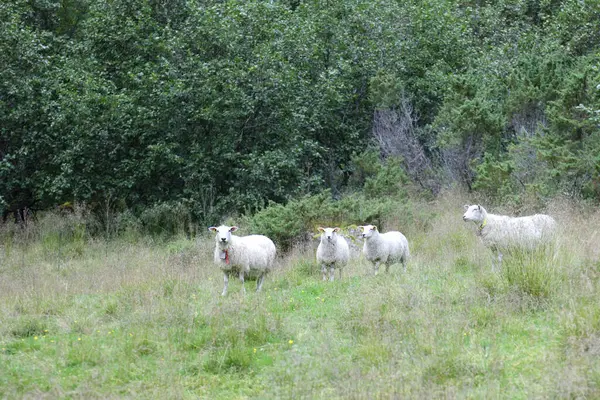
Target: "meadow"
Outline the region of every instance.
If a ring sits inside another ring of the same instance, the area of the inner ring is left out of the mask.
[[[371,266],[359,256],[351,260],[341,281],[322,282],[314,257],[317,242],[299,245],[279,258],[277,270],[266,279],[262,293],[254,293],[254,282],[246,282],[247,294],[243,295],[238,280],[231,279],[228,297],[221,297],[222,273],[212,264],[213,236],[202,231],[196,238],[177,237],[164,241],[136,235],[110,239],[90,238],[85,235],[61,236],[59,216],[50,216],[22,231],[4,225],[0,250],[0,398],[72,398],[343,399],[442,398],[599,398],[600,392],[600,256],[599,239],[600,211],[556,200],[547,210],[561,224],[558,241],[533,253],[507,254],[501,272],[491,272],[491,256],[474,234],[474,227],[461,221],[463,199],[453,195],[436,202],[419,204],[431,211],[432,219],[426,226],[397,226],[409,239],[412,255],[406,274],[398,264],[390,268],[390,274],[371,275]],[[393,214],[385,226],[394,227]]]

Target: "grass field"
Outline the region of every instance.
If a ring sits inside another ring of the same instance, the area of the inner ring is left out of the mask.
[[[372,399],[407,398],[600,398],[600,214],[557,203],[550,211],[562,225],[559,241],[532,254],[507,255],[501,273],[491,273],[490,255],[474,235],[473,227],[462,222],[462,203],[453,199],[427,205],[435,216],[428,228],[400,227],[408,237],[413,255],[406,273],[396,264],[387,275],[370,276],[370,266],[359,257],[351,262],[342,281],[322,282],[314,258],[314,247],[298,248],[278,261],[279,269],[266,279],[262,294],[253,293],[254,282],[246,282],[248,293],[242,296],[238,280],[231,280],[229,296],[221,298],[222,275],[212,263],[212,236],[156,242],[146,238],[105,240],[61,239],[60,235],[39,233],[34,239],[5,234],[0,250],[0,398],[204,398],[211,399],[272,398]]]

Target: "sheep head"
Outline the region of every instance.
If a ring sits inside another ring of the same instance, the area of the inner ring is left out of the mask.
[[[229,226],[222,225],[218,227],[208,227],[209,231],[216,232],[216,242],[222,247],[228,247],[231,240],[231,233],[236,231],[239,228],[236,226],[229,227]]]
[[[463,220],[468,222],[469,221],[478,223],[482,223],[485,219],[487,213],[484,208],[479,205],[465,205],[464,208],[466,212],[465,212],[463,216]]]
[[[371,225],[367,225],[363,226],[358,226],[358,227],[361,231],[361,236],[366,239],[367,238],[371,237],[374,233],[378,231],[377,226]]]
[[[324,239],[331,241],[335,238],[336,234],[340,231],[340,227],[330,228],[319,227],[318,230],[322,233],[321,237],[321,241],[324,241]]]

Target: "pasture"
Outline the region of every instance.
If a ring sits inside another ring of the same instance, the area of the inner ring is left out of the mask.
[[[228,297],[221,297],[222,273],[212,264],[213,236],[207,232],[192,240],[182,237],[162,242],[143,237],[110,239],[62,238],[46,227],[29,239],[25,233],[3,233],[0,251],[0,398],[151,398],[264,399],[287,398],[325,399],[456,398],[596,398],[600,396],[600,253],[599,242],[600,212],[557,203],[548,209],[560,225],[561,237],[553,244],[535,252],[506,255],[501,273],[491,273],[491,254],[479,243],[472,226],[461,221],[463,202],[452,198],[429,205],[435,215],[427,228],[396,227],[408,236],[412,256],[405,274],[400,265],[391,266],[389,274],[370,275],[372,268],[362,257],[351,259],[341,281],[323,283],[315,259],[316,244],[300,246],[277,260],[278,269],[265,280],[262,293],[254,293],[255,281],[246,282],[248,293],[242,296],[239,281],[231,278]]]

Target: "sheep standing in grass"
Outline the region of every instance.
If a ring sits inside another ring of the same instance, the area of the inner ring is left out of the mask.
[[[257,292],[261,290],[263,282],[265,276],[272,268],[276,254],[276,249],[274,244],[268,237],[261,235],[237,236],[231,234],[238,229],[235,225],[231,227],[222,225],[218,227],[209,227],[210,231],[216,232],[216,244],[214,254],[214,262],[220,267],[224,274],[224,288],[222,293],[223,297],[227,294],[228,288],[229,276],[234,273],[238,274],[244,294],[245,290],[244,284],[245,277],[257,277]]]
[[[373,263],[374,267],[374,275],[378,273],[379,266],[382,262],[386,268],[387,273],[391,264],[401,262],[406,272],[406,263],[409,257],[409,246],[406,237],[401,233],[397,231],[392,231],[385,233],[379,233],[377,227],[372,225],[366,225],[357,227],[362,231],[361,235],[365,240],[363,248],[363,253],[366,259]]]
[[[323,281],[327,280],[327,269],[329,268],[330,272],[329,277],[329,281],[334,281],[335,268],[340,271],[340,280],[342,277],[342,269],[347,263],[349,259],[349,247],[345,238],[338,234],[341,228],[327,228],[319,227],[318,230],[322,233],[319,246],[318,246],[316,255],[317,261],[321,266],[321,270],[323,275]]]
[[[484,207],[477,205],[464,205],[466,211],[462,220],[474,222],[478,226],[477,231],[477,235],[481,237],[483,243],[497,254],[498,266],[501,266],[503,256],[502,251],[511,248],[532,249],[540,244],[548,241],[553,237],[556,226],[556,222],[552,217],[543,214],[539,214],[523,217],[512,217],[487,213]],[[495,270],[494,261],[492,261],[492,270]]]

